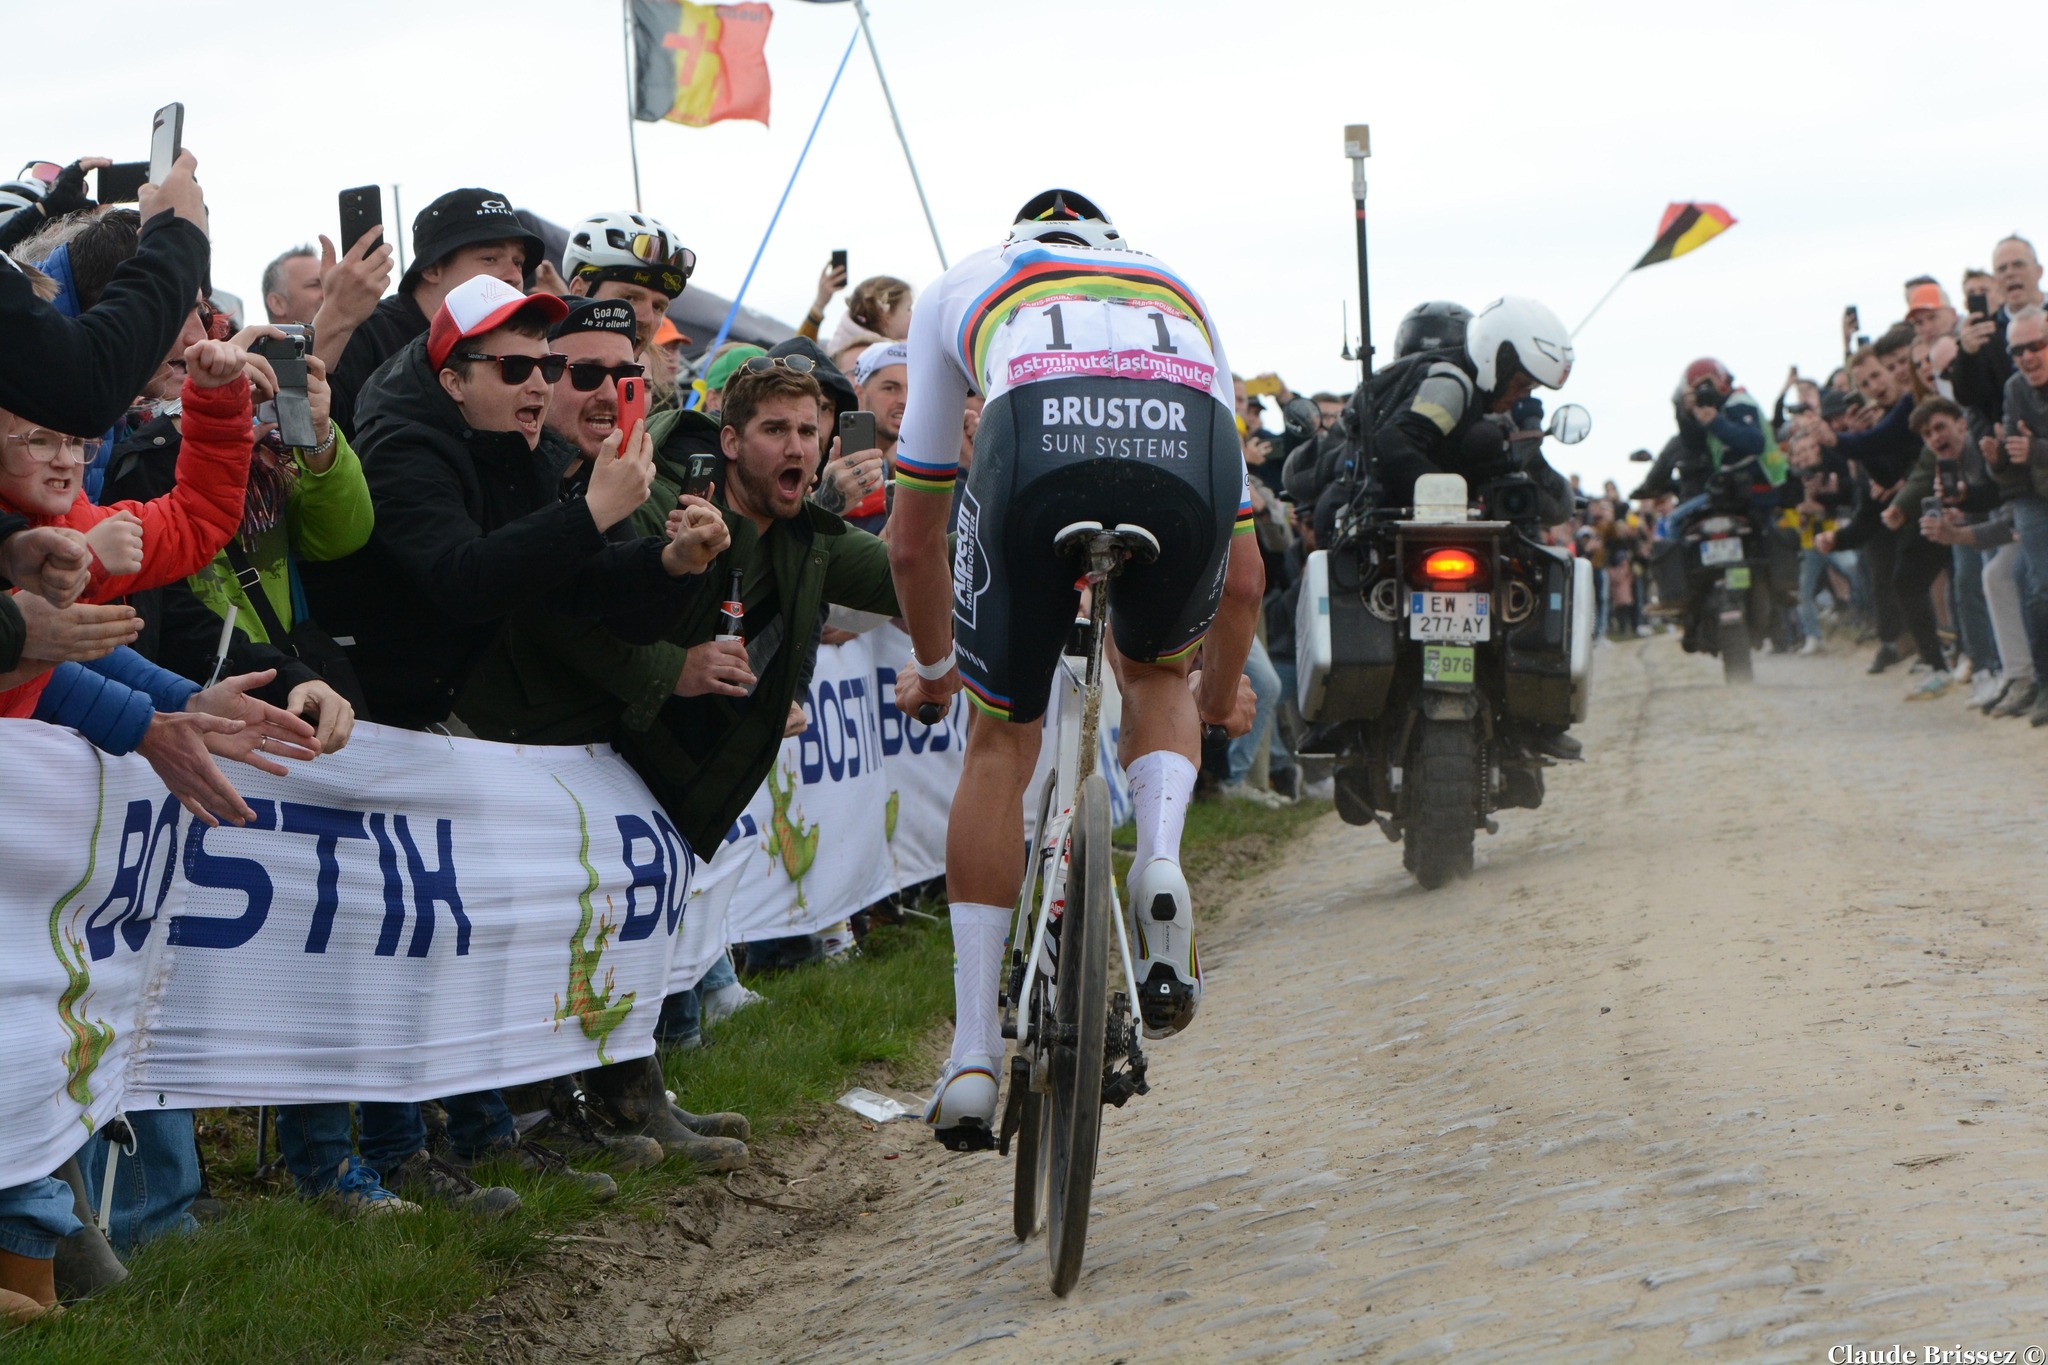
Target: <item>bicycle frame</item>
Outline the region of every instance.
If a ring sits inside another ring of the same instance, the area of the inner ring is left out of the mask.
[[[1064,907],[1067,857],[1076,794],[1082,781],[1094,771],[1099,756],[1101,685],[1105,616],[1101,586],[1121,567],[1115,548],[1091,545],[1091,564],[1083,582],[1090,589],[1085,656],[1062,656],[1056,684],[1063,680],[1073,686],[1058,686],[1052,738],[1055,745],[1054,767],[1046,778],[1051,800],[1040,799],[1045,816],[1032,856],[1039,860],[1039,892],[1023,981],[1006,1006],[1014,1017],[1003,1031],[1023,1046],[1033,1043],[1033,1021],[1023,1003],[1031,1000],[1045,952],[1046,940],[1056,908]],[[1129,1001],[1139,999],[1120,896],[1113,882],[1110,887],[1115,933]],[[1021,906],[1009,940],[1015,944],[1024,928]],[[1043,1068],[1033,1067],[1035,1081]]]

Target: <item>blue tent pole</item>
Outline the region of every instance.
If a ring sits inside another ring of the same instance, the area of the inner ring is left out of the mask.
[[[714,339],[705,352],[707,356],[717,351],[725,342],[792,189],[839,83],[845,67],[860,36],[858,29],[850,38],[812,127],[743,280]],[[700,405],[702,392],[692,392],[689,406],[693,410]]]

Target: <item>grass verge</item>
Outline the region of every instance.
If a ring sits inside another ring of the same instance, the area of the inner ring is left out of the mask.
[[[619,1178],[620,1196],[607,1206],[518,1172],[492,1177],[519,1189],[526,1207],[514,1217],[490,1222],[443,1210],[365,1223],[344,1223],[255,1174],[250,1111],[207,1111],[200,1118],[215,1190],[229,1202],[228,1216],[194,1236],[162,1239],[134,1258],[127,1282],[43,1325],[0,1335],[0,1365],[97,1365],[112,1360],[218,1365],[241,1361],[373,1361],[420,1340],[432,1320],[467,1309],[549,1254],[555,1239],[617,1212],[658,1209],[663,1196],[692,1179],[682,1164]],[[678,1102],[693,1112],[740,1111],[753,1122],[756,1138],[790,1132],[874,1065],[894,1067],[914,1058],[921,1040],[951,1017],[951,938],[945,923],[914,918],[874,931],[856,960],[804,968],[753,983],[772,999],[717,1026],[715,1045],[664,1059]],[[1277,810],[1202,802],[1191,809],[1183,851],[1191,880],[1206,886],[1205,918],[1224,909],[1228,882],[1252,874],[1329,807],[1315,802]]]

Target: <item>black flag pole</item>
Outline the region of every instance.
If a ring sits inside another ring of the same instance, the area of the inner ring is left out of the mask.
[[[625,88],[629,135],[629,152],[631,161],[635,212],[643,212],[640,171],[637,154],[637,95],[635,89],[635,70],[636,58],[632,0],[623,0],[622,6],[624,21],[624,52],[626,68]]]

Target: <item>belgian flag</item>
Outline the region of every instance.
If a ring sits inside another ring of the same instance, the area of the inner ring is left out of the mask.
[[[1669,204],[1661,220],[1656,241],[1631,270],[1669,260],[1692,251],[1735,224],[1736,219],[1718,204],[1687,202]]]
[[[764,50],[773,16],[769,5],[755,0],[734,4],[700,4],[685,0],[633,0],[632,13],[636,53],[634,118],[644,121],[668,121],[699,127],[732,118],[769,122],[771,88]]]

